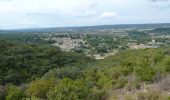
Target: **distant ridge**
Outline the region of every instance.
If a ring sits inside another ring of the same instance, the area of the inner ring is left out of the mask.
[[[36,33],[41,32],[75,32],[73,33],[80,32],[78,33],[83,32],[81,33],[85,32],[83,33],[90,32],[99,32],[112,29],[127,29],[132,28],[137,29],[141,28],[139,29],[143,28],[144,29],[149,28],[153,29],[160,28],[164,28],[169,27],[170,29],[170,23],[159,23],[155,24],[125,24],[109,25],[101,25],[91,26],[87,26],[71,27],[59,27],[43,28],[38,28],[22,29],[6,30],[4,31],[13,32],[38,32]]]

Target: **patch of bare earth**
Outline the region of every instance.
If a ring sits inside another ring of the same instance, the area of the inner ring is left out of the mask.
[[[141,83],[135,86],[133,82],[134,81],[129,81],[127,85],[126,84],[125,88],[116,90],[112,93],[110,98],[108,99],[111,100],[169,100],[170,94],[170,76],[165,78],[164,78],[159,81],[161,82],[157,82],[150,84]],[[129,87],[128,85],[129,83]]]

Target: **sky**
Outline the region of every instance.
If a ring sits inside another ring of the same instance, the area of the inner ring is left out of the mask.
[[[131,24],[154,23],[169,23],[170,21],[170,0],[0,0],[0,29],[9,29],[30,28],[53,27],[59,27],[80,26],[84,26],[103,25],[126,24]]]

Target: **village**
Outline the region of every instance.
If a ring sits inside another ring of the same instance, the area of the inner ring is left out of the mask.
[[[93,33],[78,33],[80,34],[75,33],[69,34],[71,33],[60,33],[46,34],[46,38],[43,40],[48,41],[53,41],[49,43],[53,46],[58,47],[63,51],[68,52],[74,52],[83,53],[88,56],[92,57],[98,60],[99,59],[103,59],[107,57],[115,54],[125,49],[142,49],[155,48],[159,48],[160,46],[164,46],[169,45],[170,41],[169,43],[170,36],[168,35],[158,35],[155,33],[148,33],[144,32],[140,34],[139,35],[137,31],[134,35],[133,31],[125,30],[127,31],[118,31],[120,32],[114,31],[106,34],[104,33],[99,33],[101,34]]]

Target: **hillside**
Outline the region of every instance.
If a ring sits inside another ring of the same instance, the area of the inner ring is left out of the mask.
[[[84,55],[71,52],[65,52],[61,51],[58,47],[44,47],[32,44],[33,45],[19,44],[4,40],[0,40],[0,73],[1,71],[0,80],[0,84],[3,85],[11,83],[17,85],[19,85],[26,82],[30,82],[30,80],[34,80],[36,78],[41,76],[45,73],[54,68],[59,68],[67,65],[82,64],[84,63],[93,61],[93,59],[89,57],[84,56]]]
[[[169,34],[170,32],[170,28],[157,28],[153,30],[150,31],[153,33],[157,33],[166,34],[164,33]]]
[[[0,79],[0,98],[3,100],[6,96],[7,100],[19,100],[22,98],[27,98],[49,100],[66,100],[70,99],[75,100],[75,99],[80,100],[131,100],[168,100],[169,96],[168,91],[170,91],[168,85],[170,81],[168,77],[170,72],[170,48],[150,49],[126,50],[117,54],[113,56],[108,57],[103,60],[96,61],[80,54],[65,52],[60,51],[58,48],[53,48],[49,47],[47,48],[41,47],[34,45],[28,45],[18,44],[12,43],[8,41],[1,41],[0,58],[1,63],[0,66],[0,70],[1,74]]]

